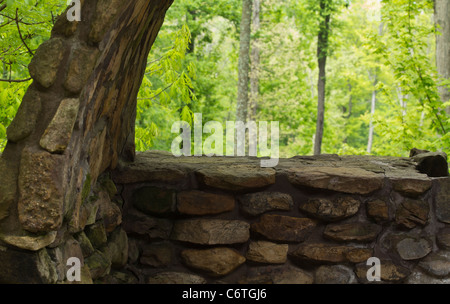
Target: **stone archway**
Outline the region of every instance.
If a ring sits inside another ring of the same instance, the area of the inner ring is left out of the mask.
[[[108,0],[81,1],[81,22],[68,22],[65,12],[58,18],[52,31],[51,38],[39,47],[29,67],[33,82],[28,89],[16,116],[7,131],[8,143],[0,160],[0,240],[10,248],[26,249],[26,254],[3,254],[3,261],[30,263],[28,278],[16,276],[11,269],[6,277],[0,277],[0,281],[27,282],[54,282],[55,278],[48,269],[44,272],[37,263],[46,259],[47,253],[41,250],[59,238],[66,239],[65,234],[72,234],[83,230],[83,225],[81,205],[102,172],[115,167],[121,159],[132,160],[134,156],[134,129],[137,95],[145,70],[148,54],[163,22],[166,11],[174,0],[138,0],[134,1]]]

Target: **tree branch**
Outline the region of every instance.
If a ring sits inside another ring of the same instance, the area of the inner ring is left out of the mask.
[[[31,56],[34,56],[34,54],[28,46],[23,38],[19,25],[18,10],[18,8],[16,8],[16,23],[19,35],[21,40],[27,49]]]
[[[0,82],[18,83],[25,82],[32,80],[32,78],[28,78],[26,79],[19,80],[7,79],[0,79]]]

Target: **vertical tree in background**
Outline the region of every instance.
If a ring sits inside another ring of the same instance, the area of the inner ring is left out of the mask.
[[[248,110],[248,101],[249,97],[248,90],[249,77],[250,59],[251,20],[252,12],[252,0],[242,0],[242,15],[240,29],[240,48],[239,52],[238,75],[238,91],[237,96],[236,117],[236,121],[246,121]]]
[[[437,28],[437,30],[441,33],[437,33],[436,38],[436,63],[439,74],[444,78],[448,80],[450,79],[450,0],[435,0],[435,21]],[[450,92],[448,88],[444,86],[442,86],[438,88],[439,90],[439,94],[441,97],[442,102],[446,102],[450,100]],[[446,107],[446,111],[450,116],[450,107]]]
[[[252,26],[253,32],[256,37],[252,39],[251,60],[250,85],[250,91],[249,120],[254,120],[256,119],[258,99],[259,95],[259,79],[260,57],[259,40],[257,36],[260,29],[260,20],[261,0],[253,0],[253,7]]]

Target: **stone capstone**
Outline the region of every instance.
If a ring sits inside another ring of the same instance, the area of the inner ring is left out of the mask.
[[[425,153],[421,153],[414,156],[412,158],[417,164],[417,170],[422,173],[426,174],[431,177],[445,177],[449,175],[449,170],[447,161],[447,157],[446,153],[442,152],[429,152]]]

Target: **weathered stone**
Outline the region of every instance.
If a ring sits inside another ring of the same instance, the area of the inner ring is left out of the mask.
[[[292,197],[288,194],[276,192],[259,192],[243,195],[238,198],[240,204],[240,208],[244,213],[252,216],[256,216],[268,211],[274,211],[278,210],[287,211],[291,210],[293,206],[293,201]]]
[[[61,102],[55,115],[42,136],[40,142],[40,146],[44,149],[51,153],[63,153],[67,147],[71,138],[73,129],[77,118],[79,107],[79,99],[75,99],[63,99]]]
[[[172,262],[174,254],[174,249],[172,244],[168,242],[161,242],[157,243],[147,244],[143,249],[143,251],[140,259],[140,263],[146,265],[154,267],[164,267],[169,266]]]
[[[352,269],[348,267],[341,265],[323,265],[318,268],[315,272],[315,284],[352,284],[356,282],[356,279]]]
[[[146,281],[147,284],[206,284],[206,280],[200,276],[186,273],[176,272],[162,272],[149,277],[148,277]]]
[[[436,215],[439,221],[450,224],[450,178],[445,178],[441,179],[434,180],[438,186],[438,191],[435,197]]]
[[[155,214],[162,215],[170,213],[176,211],[176,195],[175,191],[152,187],[144,187],[135,191],[132,198],[132,202],[134,207],[143,212],[147,214]]]
[[[18,169],[5,161],[0,157],[0,172],[8,172],[8,174],[0,174],[0,221],[9,216],[10,212],[10,207],[14,205],[16,197],[17,191],[17,185]]]
[[[389,220],[389,210],[388,205],[385,201],[377,199],[367,202],[366,207],[367,215],[377,222],[383,222]]]
[[[376,238],[381,231],[381,226],[375,224],[360,222],[353,222],[355,223],[337,224],[330,224],[326,226],[324,233],[324,237],[335,241],[352,242],[370,242],[376,239]]]
[[[373,256],[373,250],[368,248],[355,248],[350,250],[345,252],[344,251],[344,255],[347,260],[352,263],[359,263],[367,261],[369,258]]]
[[[64,37],[69,37],[73,35],[78,27],[79,22],[77,21],[69,21],[67,17],[67,13],[69,9],[68,7],[62,14],[57,17],[54,25],[52,29],[52,34],[56,34],[66,36]],[[81,0],[81,5],[83,5],[84,1],[85,0]]]
[[[94,253],[96,251],[95,250],[91,243],[89,239],[84,232],[85,231],[82,231],[75,236],[75,239],[79,242],[82,252],[84,258],[88,257]]]
[[[404,282],[407,284],[450,284],[450,278],[437,278],[429,275],[423,271],[419,269],[414,269],[414,271],[408,277],[406,281]]]
[[[334,221],[339,220],[350,217],[354,215],[358,212],[360,205],[360,201],[351,197],[339,197],[338,199],[332,200],[322,198],[316,199],[311,199],[304,203],[299,206],[300,210],[305,212],[319,219],[326,221]]]
[[[418,239],[410,237],[406,237],[400,241],[396,245],[396,249],[401,258],[405,260],[414,260],[419,259],[424,257],[430,253],[432,249],[432,243],[428,240],[424,238],[420,238]]]
[[[308,218],[301,218],[271,214],[266,214],[260,217],[260,221],[252,224],[251,226],[251,230],[271,240],[278,241],[297,242],[301,242],[305,240],[306,236],[308,236],[312,229],[316,227],[317,222]]]
[[[76,94],[80,92],[88,79],[89,76],[92,72],[95,66],[96,61],[99,55],[99,51],[97,48],[93,48],[81,46],[73,51],[70,62],[68,67],[66,79],[64,83],[64,87],[70,92]]]
[[[224,166],[212,168],[201,169],[196,172],[197,176],[202,184],[211,187],[231,191],[235,191],[253,189],[262,188],[275,183],[275,179],[276,171],[271,168],[262,168],[257,166],[241,165],[232,165],[230,166]]]
[[[63,58],[64,52],[64,46],[62,38],[53,38],[40,45],[35,54],[28,67],[31,77],[39,83],[42,87],[48,88],[53,85],[56,80],[58,70],[60,63]]]
[[[1,263],[0,272],[0,283],[5,284],[51,284],[56,283],[58,277],[56,269],[50,258],[46,249],[45,248],[35,252],[25,251],[18,251],[11,249],[0,247],[0,259]]]
[[[445,177],[449,175],[448,169],[447,156],[444,152],[430,152],[426,153],[417,154],[411,158],[417,163],[417,170],[422,173],[426,174],[431,177]]]
[[[140,235],[147,235],[151,238],[155,238],[168,239],[172,230],[173,224],[170,220],[151,217],[134,210],[129,211],[124,220],[122,226],[124,230],[128,233],[132,233]]]
[[[421,178],[415,177],[413,178],[404,177],[400,178],[395,178],[391,179],[392,184],[394,190],[402,194],[413,197],[416,197],[424,193],[430,189],[432,184],[431,179],[427,178]]]
[[[246,261],[246,259],[235,250],[228,248],[214,248],[210,249],[204,249],[200,250],[194,249],[189,249],[181,251],[181,258],[184,264],[185,264],[189,267],[203,271],[209,275],[217,277],[229,274]]]
[[[235,206],[235,200],[233,196],[229,195],[217,194],[211,193],[195,190],[190,191],[185,191],[178,193],[177,200],[177,207],[179,212],[184,214],[193,215],[200,215],[217,214],[233,210]]]
[[[353,194],[369,194],[381,188],[383,183],[383,176],[360,168],[340,167],[310,167],[295,168],[288,170],[288,179],[293,185],[309,187],[313,188],[330,190]]]
[[[97,215],[96,220],[102,219],[104,224],[106,233],[110,233],[111,232],[122,223],[122,213],[120,209],[116,204],[112,202],[107,192],[105,191],[100,191],[98,195],[97,206],[98,204],[98,211]]]
[[[196,219],[192,220],[182,220],[175,222],[170,239],[198,244],[209,245],[226,244],[245,243],[249,238],[249,224],[245,222],[237,220],[205,219]]]
[[[263,241],[256,241],[250,243],[248,251],[246,256],[247,260],[260,263],[281,264],[285,263],[287,259],[287,254],[289,246],[286,244],[276,244],[271,242]]]
[[[85,259],[85,264],[89,267],[92,279],[94,280],[109,274],[109,273],[111,269],[111,262],[105,254],[98,250],[95,250],[95,251],[92,255]]]
[[[436,240],[439,247],[446,250],[450,250],[450,227],[446,227],[446,228],[441,229],[437,235]]]
[[[450,276],[450,252],[446,251],[442,251],[440,252],[436,252],[429,255],[418,263],[419,267],[429,274],[440,278]]]
[[[342,263],[347,261],[346,257],[346,253],[355,248],[351,246],[336,245],[332,245],[320,243],[311,243],[309,244],[303,244],[299,246],[296,250],[291,253],[291,256],[295,259],[306,262],[334,263]]]
[[[102,221],[99,221],[92,225],[86,227],[85,231],[86,235],[90,241],[94,248],[99,248],[107,242],[107,237],[104,226]]]
[[[313,276],[307,272],[301,269],[294,267],[289,266],[287,267],[281,271],[277,272],[274,273],[272,277],[273,284],[311,284],[315,281],[314,280]]]
[[[58,281],[65,281],[68,268],[68,260],[73,257],[80,259],[81,266],[84,266],[84,261],[81,248],[80,243],[73,238],[69,236],[65,241],[58,246],[52,249],[48,250],[50,256],[54,262],[58,275]]]
[[[291,266],[279,265],[269,265],[271,266],[257,267],[252,267],[247,270],[247,274],[238,281],[241,284],[312,284],[314,280],[313,276],[308,272],[296,267]]]
[[[23,249],[33,251],[37,251],[51,244],[55,241],[57,233],[58,232],[54,231],[48,233],[44,235],[34,235],[25,233],[24,235],[20,235],[0,234],[0,240],[10,245]]]
[[[111,262],[112,267],[119,268],[123,267],[127,263],[128,257],[128,239],[127,235],[125,231],[119,227],[111,233],[108,239],[106,246],[103,247],[101,251],[106,255]]]
[[[7,139],[12,142],[16,143],[30,135],[34,129],[37,121],[37,119],[42,107],[40,95],[37,91],[30,87],[25,94],[19,107],[16,115],[11,123],[7,129]]]
[[[407,268],[396,264],[389,260],[380,260],[380,278],[382,282],[393,283],[401,282],[410,275],[411,271]],[[367,274],[368,270],[373,266],[369,265],[366,265],[366,263],[362,263],[356,265],[355,273],[358,278],[360,282],[366,283],[370,282],[367,279]]]
[[[426,201],[418,200],[406,199],[398,208],[396,214],[396,223],[399,225],[409,229],[413,228],[417,225],[425,226],[428,221],[429,205]]]
[[[97,43],[102,40],[104,35],[108,30],[110,25],[114,20],[118,13],[121,12],[125,4],[123,1],[117,0],[110,1],[104,0],[99,0],[97,4],[94,16],[94,19],[91,25],[91,29],[89,34],[89,38],[93,43]]]
[[[111,285],[126,284],[130,285],[133,284],[137,284],[139,283],[137,278],[132,274],[126,272],[118,271],[111,271],[108,275],[99,279],[94,283],[99,284],[107,284]]]
[[[31,232],[48,232],[57,230],[62,223],[63,215],[63,202],[64,194],[63,179],[62,175],[64,166],[62,157],[58,155],[53,155],[46,152],[33,152],[27,149],[24,149],[21,156],[20,170],[18,183],[19,189],[18,211],[20,223],[22,224],[23,228]]]
[[[140,251],[139,244],[138,240],[131,238],[129,238],[128,241],[128,262],[129,264],[133,264],[137,262],[139,258],[140,254]]]

